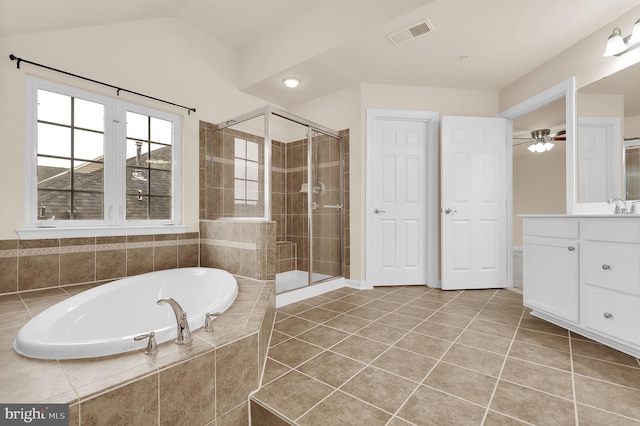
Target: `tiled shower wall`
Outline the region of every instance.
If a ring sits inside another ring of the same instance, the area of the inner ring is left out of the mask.
[[[37,240],[0,240],[0,294],[85,283],[102,283],[128,276],[159,270],[198,266],[199,236],[197,232],[174,234],[79,238],[43,239]]]
[[[222,220],[200,220],[200,227],[201,236],[200,243],[200,265],[204,267],[211,267],[223,269],[231,273],[260,280],[275,280],[276,253],[275,230],[276,226],[275,222]]]

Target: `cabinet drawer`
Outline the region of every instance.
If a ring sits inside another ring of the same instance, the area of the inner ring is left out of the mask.
[[[577,219],[538,219],[524,218],[523,231],[524,235],[560,238],[566,238],[577,239],[579,235],[579,223]]]
[[[584,286],[583,308],[582,311],[583,317],[581,322],[587,327],[600,332],[634,344],[640,344],[640,329],[637,324],[640,324],[640,298],[628,295],[621,294],[591,286]]]
[[[616,219],[584,219],[582,225],[582,235],[584,239],[596,241],[616,242],[627,243],[640,243],[640,218],[625,218]]]
[[[583,283],[615,290],[640,296],[640,247],[633,245],[624,245],[591,243],[585,242],[581,248],[581,279]]]

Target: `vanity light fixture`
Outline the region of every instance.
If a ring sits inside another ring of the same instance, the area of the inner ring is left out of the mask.
[[[301,82],[301,80],[297,78],[293,77],[288,77],[282,80],[283,84],[289,88],[296,88]]]
[[[616,27],[608,38],[605,51],[603,55],[604,57],[615,56],[620,56],[639,46],[640,46],[640,18],[635,23],[632,30],[632,34],[623,38],[620,28]]]

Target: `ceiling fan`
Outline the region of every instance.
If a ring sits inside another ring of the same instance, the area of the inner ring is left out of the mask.
[[[551,150],[554,146],[553,141],[566,141],[566,131],[562,130],[554,133],[551,133],[550,129],[539,129],[537,130],[531,131],[531,138],[513,138],[516,139],[529,139],[525,142],[514,144],[515,147],[526,143],[530,144],[527,148],[530,152],[541,153]]]

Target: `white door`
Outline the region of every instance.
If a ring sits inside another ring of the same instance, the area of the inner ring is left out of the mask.
[[[370,139],[370,148],[371,186],[369,193],[371,200],[367,203],[372,211],[367,213],[368,226],[367,259],[367,285],[386,285],[427,284],[427,163],[427,122],[386,119],[374,119],[372,123]]]
[[[507,286],[507,203],[506,120],[501,118],[466,117],[444,116],[442,120],[442,158],[441,210],[442,228],[441,237],[442,263],[441,267],[442,289],[453,289],[501,288]]]
[[[579,203],[590,202],[601,202],[613,197],[621,197],[621,162],[614,160],[621,158],[621,123],[619,118],[603,117],[578,117],[577,148],[578,170],[578,199]]]

